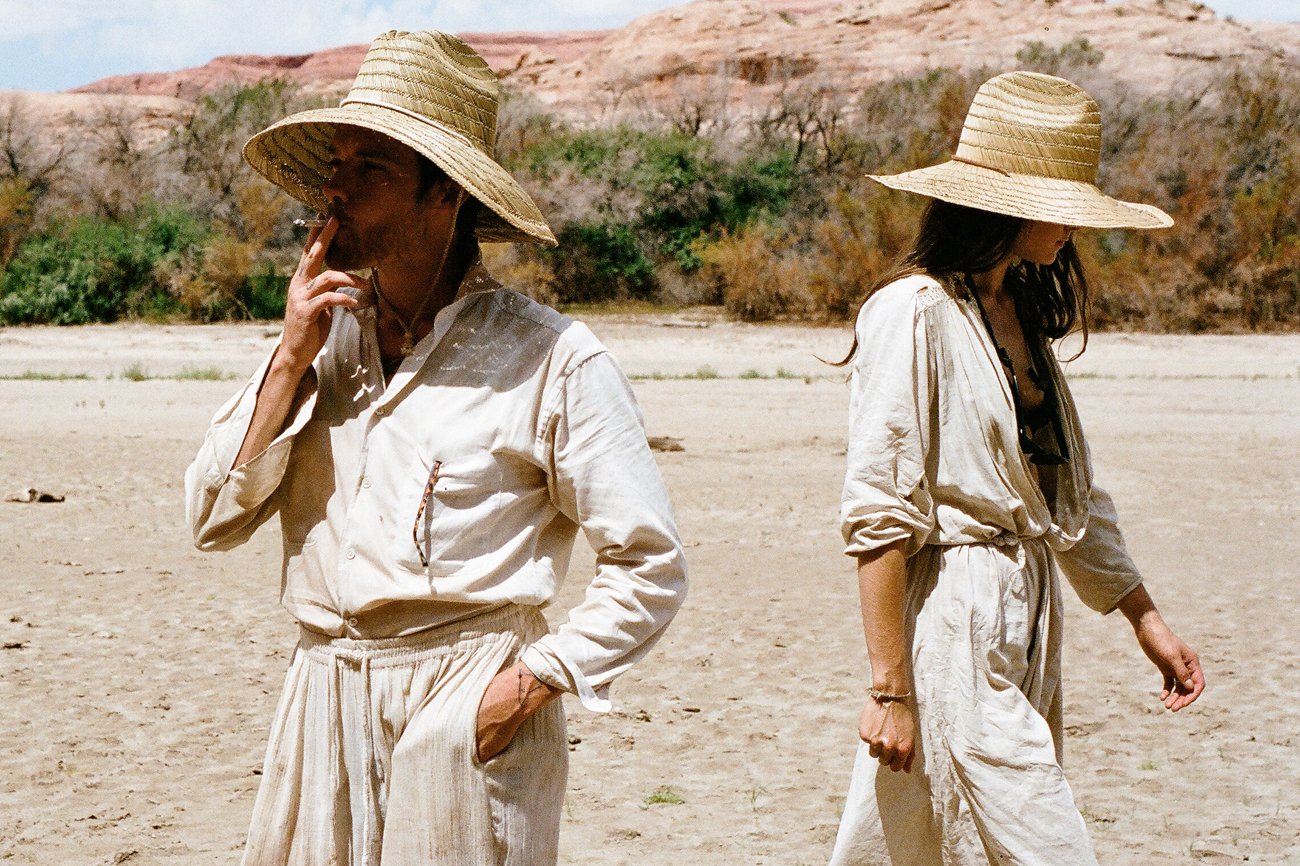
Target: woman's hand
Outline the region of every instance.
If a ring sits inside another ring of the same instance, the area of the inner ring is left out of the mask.
[[[860,738],[869,745],[869,754],[895,773],[900,770],[910,773],[915,753],[916,722],[910,699],[882,702],[870,697],[860,716],[859,727]]]
[[[1176,635],[1160,617],[1144,617],[1135,627],[1135,633],[1139,644],[1146,655],[1160,671],[1163,677],[1163,686],[1160,698],[1165,707],[1171,711],[1176,712],[1194,702],[1204,690],[1205,682],[1197,653]]]
[[[280,347],[281,361],[292,370],[305,371],[323,347],[328,336],[333,307],[355,308],[357,300],[340,289],[347,288],[363,289],[368,284],[365,280],[349,273],[324,269],[325,254],[338,228],[337,218],[331,217],[323,227],[312,229],[302,256],[288,287],[283,334]]]
[[[1145,587],[1139,584],[1120,601],[1118,606],[1132,625],[1139,644],[1146,655],[1160,671],[1163,677],[1163,687],[1160,699],[1166,708],[1175,712],[1191,704],[1200,696],[1206,685],[1197,654],[1169,628],[1156,608]]]

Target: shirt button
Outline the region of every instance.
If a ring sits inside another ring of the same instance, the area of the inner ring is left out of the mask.
[[[363,488],[369,488],[373,485],[369,478],[365,478],[362,482]]]
[[[387,409],[388,408],[381,406],[376,408],[374,414],[381,417],[387,414]]]
[[[358,621],[356,617],[349,617],[347,621],[348,625],[354,628],[358,625]]]
[[[354,549],[350,548],[346,551],[346,557],[350,560],[355,558],[356,554]]]

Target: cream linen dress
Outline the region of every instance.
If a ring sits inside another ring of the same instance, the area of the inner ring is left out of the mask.
[[[1124,547],[1111,499],[1092,483],[1090,462],[1071,395],[1054,357],[1049,361],[1071,461],[1058,468],[1054,502],[1046,502],[1020,447],[1010,387],[975,302],[962,290],[919,275],[901,279],[876,292],[862,308],[856,326],[859,349],[853,366],[849,447],[841,517],[849,555],[855,556],[902,540],[909,558],[906,624],[911,641],[919,746],[911,774],[884,770],[861,742],[831,862],[833,866],[986,866],[1096,866],[1091,844],[1061,768],[1062,744],[1061,646],[1062,604],[1056,562],[1086,605],[1107,613],[1142,580]]]

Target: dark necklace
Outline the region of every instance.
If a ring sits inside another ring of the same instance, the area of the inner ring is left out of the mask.
[[[993,328],[971,277],[968,273],[963,279],[967,292],[974,300],[982,321],[1009,383],[1017,424],[1019,445],[1029,461],[1036,465],[1061,465],[1069,462],[1070,456],[1061,421],[1056,391],[1050,376],[1040,375],[1037,369],[1043,362],[1040,356],[1041,347],[1026,338],[1026,345],[1030,354],[1029,376],[1043,393],[1044,406],[1049,409],[1049,419],[1057,444],[1059,453],[1053,454],[1033,440],[1032,410],[1027,409],[1021,394],[1013,361],[1008,353],[998,342]]]

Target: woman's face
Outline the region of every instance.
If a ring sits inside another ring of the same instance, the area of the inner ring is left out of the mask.
[[[1012,251],[1013,256],[1040,265],[1051,265],[1062,248],[1070,239],[1076,227],[1043,222],[1026,221],[1021,230]]]

